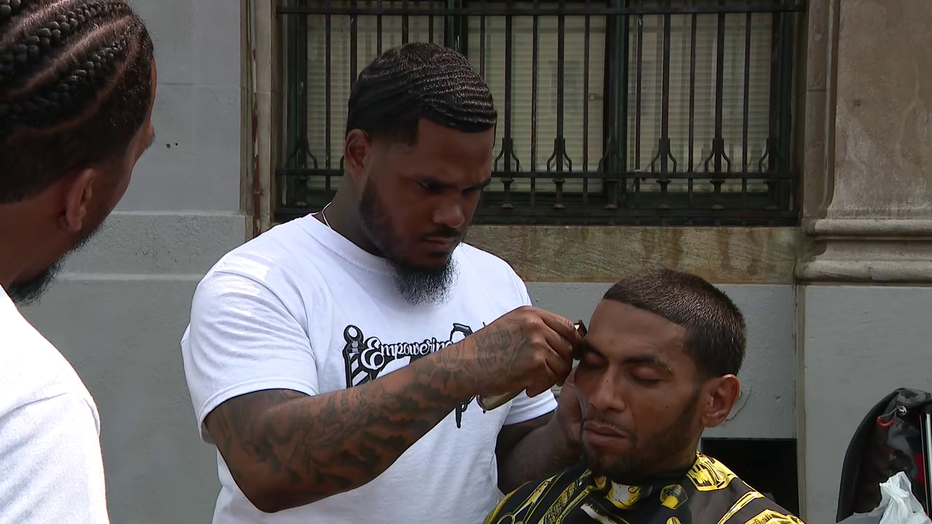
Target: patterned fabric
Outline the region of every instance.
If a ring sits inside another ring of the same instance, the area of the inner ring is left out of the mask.
[[[720,462],[698,453],[696,461],[688,471],[654,478],[640,486],[625,486],[595,475],[582,464],[539,482],[530,482],[508,495],[486,519],[484,524],[576,524],[589,523],[612,524],[804,524],[800,520],[751,488]]]

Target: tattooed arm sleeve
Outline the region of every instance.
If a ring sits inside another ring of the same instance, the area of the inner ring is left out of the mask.
[[[305,504],[366,484],[392,464],[407,448],[474,393],[462,393],[454,384],[452,370],[462,371],[449,361],[458,357],[452,346],[380,378],[337,393],[320,394],[315,348],[309,338],[308,319],[326,319],[329,305],[321,301],[310,316],[292,276],[270,261],[254,257],[237,264],[260,264],[265,274],[261,280],[225,266],[210,273],[199,285],[192,303],[191,322],[181,342],[186,377],[203,440],[216,444],[239,487],[258,509],[271,512]],[[476,384],[464,384],[461,376],[459,387],[475,389]]]
[[[269,390],[252,393],[230,399],[209,414],[206,420],[207,429],[240,488],[257,508],[266,512],[273,512],[314,502],[335,494],[362,486],[382,473],[408,448],[468,397],[454,379],[457,352],[445,350],[424,358],[377,380],[345,390],[324,395],[310,396],[287,390]]]

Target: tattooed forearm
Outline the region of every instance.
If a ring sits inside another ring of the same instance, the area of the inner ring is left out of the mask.
[[[456,381],[453,374],[462,369],[454,351],[441,351],[367,384],[334,393],[310,397],[293,391],[276,390],[252,393],[226,401],[206,418],[206,426],[237,483],[249,499],[261,510],[271,512],[307,504],[365,484],[386,470],[400,455],[473,393]]]
[[[503,428],[497,447],[499,479],[499,488],[507,494],[528,481],[551,475],[575,463],[580,458],[580,451],[563,437],[557,421],[550,415],[524,423]]]

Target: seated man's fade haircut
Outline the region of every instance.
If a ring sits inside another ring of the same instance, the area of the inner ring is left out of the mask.
[[[483,132],[495,126],[497,115],[489,89],[486,83],[465,57],[451,49],[429,43],[410,43],[386,51],[361,72],[348,102],[347,133],[355,129],[363,130],[371,139],[385,139],[413,145],[416,141],[419,121],[423,118],[440,125],[465,132]]]
[[[114,159],[123,153],[145,120],[151,102],[153,45],[144,24],[125,2],[120,0],[0,0],[0,204],[16,202],[35,196],[72,171]]]
[[[667,269],[662,269],[624,278],[617,283],[604,295],[603,299],[624,303],[662,317],[687,329],[685,350],[695,362],[700,375],[706,378],[738,373],[744,359],[746,342],[746,329],[743,315],[727,295],[700,277]]]

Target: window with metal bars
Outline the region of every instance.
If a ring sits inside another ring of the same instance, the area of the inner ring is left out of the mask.
[[[805,4],[796,0],[666,0],[552,1],[280,0],[275,9],[283,27],[280,53],[284,66],[283,163],[276,172],[276,219],[284,221],[319,209],[333,197],[342,175],[342,155],[347,100],[358,73],[385,49],[411,41],[429,41],[452,47],[465,54],[488,83],[499,111],[492,184],[483,194],[476,223],[539,224],[734,225],[793,226],[798,220],[799,175],[790,156],[794,41],[794,22]]]

